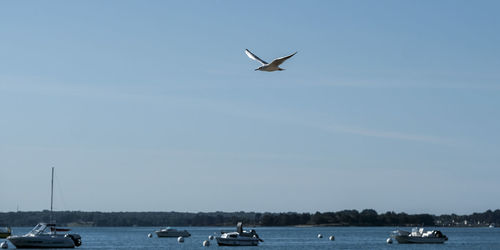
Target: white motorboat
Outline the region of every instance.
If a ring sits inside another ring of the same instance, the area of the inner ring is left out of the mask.
[[[179,230],[168,227],[165,228],[154,232],[156,233],[158,237],[189,237],[192,235],[186,230]]]
[[[55,223],[52,223],[53,219],[52,213],[53,211],[53,190],[54,168],[52,168],[51,194],[51,198],[50,219],[51,223],[40,223],[35,226],[30,232],[24,235],[20,235],[10,236],[7,239],[17,248],[72,248],[77,247],[81,245],[81,239],[80,235],[67,233],[70,229],[57,228]],[[56,232],[64,232],[59,234]]]
[[[217,242],[219,246],[258,246],[259,242],[263,242],[254,230],[247,231],[243,231],[242,224],[240,221],[237,225],[237,232],[222,232],[221,236],[216,237]]]
[[[411,233],[407,231],[401,230],[397,230],[392,233],[391,237],[395,238],[398,242],[402,244],[413,243],[443,243],[448,240],[448,237],[438,230],[424,231],[424,228],[413,228]]]
[[[57,233],[58,232],[65,231],[69,231],[69,229],[64,229],[56,228],[55,224],[39,223],[31,231],[24,235],[18,236],[11,236],[7,238],[16,248],[73,248],[81,245],[81,238],[79,234]]]

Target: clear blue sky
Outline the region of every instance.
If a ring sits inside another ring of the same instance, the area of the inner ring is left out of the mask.
[[[56,167],[55,209],[61,210],[106,211],[330,211],[371,208],[380,212],[391,211],[442,213],[467,213],[500,208],[498,196],[500,171],[500,3],[496,1],[68,1],[8,1],[0,4],[0,211],[49,209],[50,203],[50,167]],[[294,57],[283,64],[284,72],[254,72],[259,65],[244,54],[246,47],[266,61],[298,51]]]

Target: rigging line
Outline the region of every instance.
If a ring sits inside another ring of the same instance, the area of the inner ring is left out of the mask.
[[[58,192],[58,197],[62,204],[62,209],[58,209],[61,210],[66,210],[67,208],[67,206],[64,198],[64,194],[62,189],[62,185],[60,183],[57,175],[55,175],[54,179],[55,179]]]

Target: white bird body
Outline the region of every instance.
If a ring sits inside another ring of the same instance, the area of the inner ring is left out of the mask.
[[[261,63],[263,65],[256,69],[255,70],[271,72],[274,71],[280,71],[285,70],[279,67],[282,63],[296,54],[297,52],[294,53],[290,55],[283,57],[274,59],[271,63],[268,63],[255,55],[247,49],[245,51],[248,57]]]

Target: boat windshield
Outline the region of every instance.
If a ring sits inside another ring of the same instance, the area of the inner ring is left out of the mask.
[[[29,235],[39,235],[44,233],[47,228],[47,225],[45,224],[39,223],[41,224],[37,224],[28,234]]]
[[[412,228],[411,236],[422,236],[422,235],[424,232],[424,228],[420,228],[414,227],[416,228]]]

